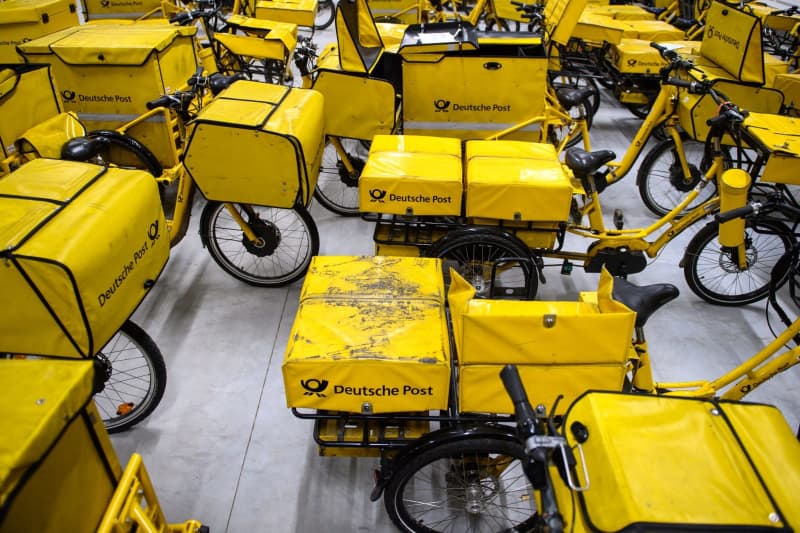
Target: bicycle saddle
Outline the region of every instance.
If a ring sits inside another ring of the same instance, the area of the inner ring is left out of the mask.
[[[566,110],[569,110],[582,102],[593,94],[593,90],[589,88],[578,89],[572,88],[560,88],[556,90],[556,95],[559,102]]]
[[[63,144],[61,151],[61,158],[65,160],[74,161],[86,161],[99,154],[109,146],[109,141],[101,137],[90,138],[86,137],[76,137]]]
[[[614,299],[624,304],[637,313],[635,327],[643,327],[650,316],[662,306],[676,298],[679,294],[678,288],[671,284],[654,284],[642,286],[638,286],[622,278],[614,278],[614,283],[612,293]]]

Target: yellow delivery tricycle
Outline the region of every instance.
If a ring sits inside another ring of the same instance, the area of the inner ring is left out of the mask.
[[[781,349],[800,333],[800,320],[790,321],[787,330],[756,355],[717,380],[682,383],[654,383],[643,326],[656,310],[677,296],[677,289],[668,283],[639,287],[603,272],[597,292],[582,292],[577,302],[488,300],[475,297],[475,290],[454,272],[446,300],[442,264],[437,258],[371,257],[317,257],[306,277],[282,368],[287,405],[298,418],[314,421],[313,436],[322,456],[381,457],[370,499],[383,498],[389,516],[401,531],[553,531],[544,527],[552,502],[533,494],[545,488],[540,477],[526,480],[525,451],[510,423],[517,403],[504,394],[499,372],[507,364],[516,364],[526,386],[536,389],[535,428],[546,421],[549,437],[537,441],[539,471],[549,460],[567,459],[564,486],[556,487],[559,508],[567,523],[588,519],[615,531],[637,523],[702,524],[713,528],[736,524],[746,528],[763,523],[793,524],[800,518],[791,502],[800,482],[799,444],[776,408],[734,403],[763,382],[800,362],[800,348]],[[653,488],[653,464],[673,466],[673,454],[695,465],[688,470],[693,488],[705,487],[712,496],[728,490],[735,498],[695,504],[685,497],[677,507],[664,498],[681,483],[664,472]],[[776,517],[753,511],[752,502],[773,507]],[[798,283],[796,246],[789,255],[793,266],[792,284]],[[626,512],[602,510],[622,498]],[[588,507],[570,505],[572,499],[587,498]],[[724,422],[735,417],[734,432]],[[618,391],[614,393],[585,393],[589,390]],[[736,434],[749,436],[737,445]],[[631,390],[648,394],[620,395]],[[760,474],[763,483],[749,482]]]
[[[581,141],[579,134],[569,138],[565,134],[576,116],[589,117],[588,96],[580,91],[562,90],[557,92],[549,88],[547,79],[549,42],[567,37],[584,3],[579,1],[550,0],[545,7],[547,33],[480,32],[468,21],[393,26],[393,32],[379,31],[364,0],[347,0],[339,3],[336,18],[337,42],[327,45],[313,65],[314,50],[306,44],[299,45],[294,57],[304,76],[304,85],[322,93],[325,99],[326,146],[315,196],[325,207],[344,215],[358,215],[358,183],[364,160],[364,147],[377,134],[396,133],[445,136],[460,139],[498,138],[552,142],[560,147]]]

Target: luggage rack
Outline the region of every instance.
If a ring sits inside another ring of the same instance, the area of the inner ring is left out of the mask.
[[[563,247],[566,224],[562,222],[555,227],[545,227],[537,226],[537,222],[529,221],[507,221],[499,219],[478,219],[460,216],[422,216],[373,213],[364,213],[362,219],[376,224],[373,235],[373,239],[376,244],[416,246],[422,249],[432,246],[449,231],[469,227],[481,227],[498,229],[516,235],[526,232],[555,234],[557,245],[553,248],[548,248],[549,251],[559,251]]]

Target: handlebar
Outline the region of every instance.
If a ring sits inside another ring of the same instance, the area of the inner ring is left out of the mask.
[[[762,206],[760,203],[753,203],[745,206],[716,214],[714,218],[716,222],[721,223],[727,222],[737,218],[742,218],[754,214],[758,214]]]
[[[532,407],[529,401],[523,384],[516,366],[510,365],[506,365],[502,370],[500,374],[504,386],[514,405],[515,413],[518,429],[522,437],[526,438],[533,435],[541,434],[541,427],[535,415]]]

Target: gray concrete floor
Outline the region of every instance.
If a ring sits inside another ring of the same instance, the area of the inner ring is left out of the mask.
[[[368,501],[376,459],[319,457],[311,437],[312,423],[294,418],[286,407],[280,367],[297,306],[301,282],[282,289],[257,289],[236,281],[219,269],[202,247],[196,231],[202,201],[195,205],[193,225],[183,242],[174,248],[163,276],[133,318],[157,341],[168,363],[168,387],[162,403],[148,419],[132,430],[112,438],[123,464],[134,450],[142,454],[169,521],[197,518],[217,532],[380,532],[393,530],[381,504]],[[702,301],[686,287],[678,261],[690,236],[685,234],[668,245],[659,258],[631,280],[640,283],[671,282],[680,288],[681,296],[649,320],[647,332],[657,380],[713,379],[750,356],[772,338],[766,324],[763,302],[740,308],[717,308]],[[320,230],[322,255],[372,255],[372,225],[359,219],[340,218],[313,204],[311,212]],[[614,149],[621,157],[640,122],[606,95],[592,131],[593,147]],[[750,395],[747,399],[777,405],[794,428],[800,421],[800,371],[787,371]],[[615,207],[624,209],[627,228],[653,223],[636,193],[634,173],[603,193],[607,224]],[[555,265],[547,269],[547,284],[539,288],[541,299],[574,300],[580,290],[595,290],[598,276],[577,269],[566,278]]]

